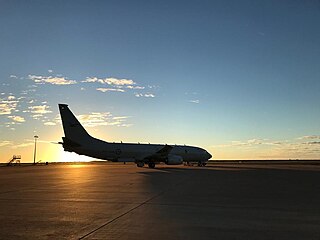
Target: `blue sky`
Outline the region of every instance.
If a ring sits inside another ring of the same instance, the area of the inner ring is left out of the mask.
[[[54,161],[62,154],[60,146],[51,144],[63,135],[58,115],[57,103],[67,103],[76,115],[81,115],[91,134],[112,141],[171,143],[196,145],[208,149],[216,159],[320,158],[320,43],[320,1],[296,1],[1,1],[0,16],[0,100],[0,161],[6,161],[13,154],[22,153],[24,162],[31,161],[33,135],[38,133],[42,151],[38,157]]]

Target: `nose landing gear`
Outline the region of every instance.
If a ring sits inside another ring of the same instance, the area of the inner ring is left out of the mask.
[[[144,165],[144,163],[142,162],[137,162],[137,167],[143,167]]]

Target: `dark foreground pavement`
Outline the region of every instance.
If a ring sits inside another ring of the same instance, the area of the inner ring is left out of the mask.
[[[0,239],[162,239],[306,239],[320,239],[320,166],[300,165],[291,166],[269,165],[213,165],[205,168],[191,167],[175,167],[161,166],[157,169],[138,168],[134,165],[89,164],[85,165],[65,165],[0,167]]]

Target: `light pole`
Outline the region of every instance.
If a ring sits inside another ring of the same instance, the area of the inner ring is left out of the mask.
[[[36,134],[34,137],[35,141],[34,154],[34,164],[33,162],[34,166],[36,164],[35,160],[36,162],[36,147],[37,139],[39,138]]]

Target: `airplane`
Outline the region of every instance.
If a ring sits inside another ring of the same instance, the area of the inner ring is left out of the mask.
[[[138,167],[142,167],[146,164],[148,164],[149,168],[155,168],[156,163],[163,162],[168,165],[177,165],[185,163],[196,162],[200,166],[206,166],[207,161],[213,156],[204,149],[198,147],[181,145],[153,144],[127,143],[112,143],[97,139],[88,134],[87,132],[70,110],[67,104],[58,104],[65,137],[62,137],[62,142],[58,142],[63,145],[64,151],[74,152],[80,155],[85,155],[91,157],[114,162],[134,162]]]

